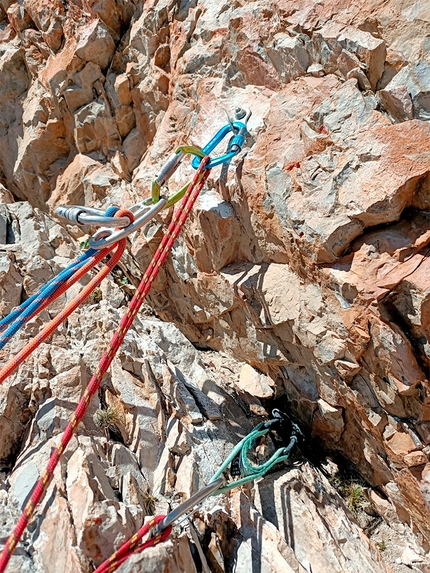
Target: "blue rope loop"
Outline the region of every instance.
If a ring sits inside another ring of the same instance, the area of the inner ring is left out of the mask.
[[[117,212],[118,212],[119,208],[118,206],[109,206],[106,210],[104,214],[105,217],[114,217]]]
[[[95,249],[88,249],[69,265],[31,296],[20,305],[12,310],[9,314],[0,321],[0,335],[0,351],[5,345],[39,309],[45,300],[49,298],[92,257],[96,255],[98,251]],[[120,208],[116,206],[109,206],[103,214],[107,217],[113,217]]]

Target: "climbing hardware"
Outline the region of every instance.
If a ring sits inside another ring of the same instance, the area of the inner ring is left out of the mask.
[[[9,561],[29,522],[52,480],[55,469],[91,402],[100,385],[103,378],[132,323],[162,265],[165,261],[201,190],[210,173],[206,168],[210,157],[205,157],[195,175],[178,209],[174,214],[172,221],[144,275],[135,294],[129,304],[128,308],[114,334],[107,350],[104,354],[62,436],[58,445],[53,452],[46,468],[39,479],[28,501],[14,530],[8,538],[5,546],[0,556],[0,573],[4,572]]]
[[[0,349],[2,349],[19,330],[27,322],[34,316],[39,313],[52,302],[67,291],[73,285],[92,269],[111,252],[112,248],[99,252],[93,249],[88,250],[51,280],[38,291],[0,321]],[[130,212],[124,210],[120,211],[117,207],[109,207],[102,217],[109,221],[114,221],[118,218],[119,225],[125,220],[130,224],[133,216]],[[116,214],[120,216],[115,218]],[[122,255],[122,251],[118,258]]]
[[[250,453],[258,443],[259,439],[281,423],[285,415],[278,410],[273,410],[273,419],[259,424],[244,438],[237,444],[207,485],[178,506],[166,516],[158,516],[153,518],[117,551],[97,568],[95,573],[112,573],[133,554],[138,553],[163,541],[170,535],[173,525],[180,519],[189,514],[205,500],[209,497],[219,495],[263,476],[275,465],[288,459],[294,446],[302,435],[298,426],[291,421],[291,432],[288,446],[279,448],[268,460],[260,464],[255,463],[250,460]],[[232,467],[228,467],[237,459],[238,461],[238,470],[232,471]],[[145,535],[150,535],[146,541],[142,542]]]
[[[59,207],[56,214],[75,224],[101,226],[90,240],[90,249],[0,322],[0,349],[4,346],[24,324],[62,294],[107,256],[112,256],[87,286],[14,357],[0,371],[0,383],[16,369],[18,365],[70,315],[101,282],[120,260],[126,245],[126,238],[133,232],[145,225],[162,210],[170,207],[181,201],[174,213],[170,224],[104,354],[46,467],[36,484],[14,530],[8,538],[0,556],[0,573],[4,573],[11,557],[37,507],[51,482],[56,466],[80,423],[101,383],[103,378],[151,287],[161,267],[164,263],[213,167],[223,164],[228,164],[235,155],[240,152],[244,144],[250,112],[238,109],[235,115],[235,121],[231,121],[218,132],[203,149],[193,146],[180,146],[166,163],[152,184],[151,197],[126,210],[111,207],[105,211],[79,206]],[[276,464],[288,458],[290,451],[297,439],[298,431],[293,431],[289,446],[279,449],[264,464],[258,465],[250,461],[248,454],[256,440],[270,431],[271,426],[280,420],[275,419],[260,424],[234,448],[230,455],[205,488],[166,516],[155,517],[115,554],[97,569],[97,573],[111,573],[133,553],[155,545],[167,538],[175,521],[194,507],[209,495],[217,495],[262,476]],[[186,155],[193,155],[192,165],[196,172],[193,178],[169,198],[161,197],[161,188],[176,170]],[[209,155],[224,139],[230,132],[232,136],[225,154],[212,159]],[[228,467],[233,462],[236,468],[231,477],[239,477],[227,483],[225,475]],[[148,534],[150,539],[142,543],[142,538]]]

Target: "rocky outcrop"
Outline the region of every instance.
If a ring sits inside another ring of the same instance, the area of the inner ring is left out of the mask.
[[[428,11],[424,5],[391,0],[380,6],[333,0],[318,4],[268,0],[227,2],[159,0],[91,1],[0,0],[0,311],[5,314],[77,255],[82,231],[54,221],[51,210],[63,203],[130,206],[148,195],[150,182],[179,143],[205,144],[226,121],[224,109],[252,108],[246,149],[227,168],[215,169],[149,298],[147,317],[138,319],[82,427],[67,452],[42,509],[46,519],[24,539],[26,553],[16,554],[11,571],[51,571],[60,552],[64,571],[88,571],[140,525],[145,516],[160,511],[208,481],[228,449],[280,400],[300,423],[307,437],[343,454],[375,490],[372,498],[377,511],[391,522],[399,520],[412,528],[424,548],[430,542],[428,477],[430,465],[429,325],[430,321],[428,266],[430,182]],[[195,563],[217,572],[259,561],[260,570],[389,571],[376,550],[356,526],[318,469],[306,465],[256,487],[254,500],[242,491],[195,516],[190,543],[183,535],[147,557],[137,556],[122,568],[126,572],[144,561],[146,570],[192,571]],[[171,213],[165,213],[133,237],[121,266],[122,280],[109,280],[0,390],[0,499],[5,517],[0,529],[3,540],[97,363],[129,297],[155,249]],[[3,362],[72,295],[67,295],[30,323],[0,355]],[[186,163],[168,182],[171,192],[191,176]],[[96,425],[97,409],[116,411],[114,422],[103,428]],[[302,520],[301,503],[313,520]],[[362,555],[360,567],[351,558]]]
[[[38,527],[27,534],[23,546],[31,548],[30,555],[17,554],[12,560],[11,571],[86,571],[109,555],[115,547],[137,530],[146,515],[166,511],[169,505],[195,492],[207,482],[228,451],[253,425],[248,416],[253,382],[266,389],[269,383],[248,366],[242,368],[232,357],[198,352],[174,325],[151,318],[138,317],[98,396],[92,404],[79,431],[56,473],[47,495]],[[108,281],[103,290],[108,296],[98,304],[90,301],[74,314],[53,336],[49,344],[43,344],[25,366],[0,387],[2,432],[0,456],[4,463],[2,467],[2,538],[11,527],[74,408],[120,313],[109,301],[120,301],[125,295],[113,281]],[[344,562],[344,571],[357,571],[345,561],[349,545],[369,560],[369,571],[388,571],[376,549],[349,518],[342,501],[321,472],[306,464],[290,472],[277,474],[260,484],[255,508],[243,492],[237,492],[231,500],[226,496],[207,502],[196,516],[198,527],[197,542],[203,544],[206,535],[210,540],[205,558],[213,569],[217,559],[237,564],[236,571],[246,571],[259,554],[262,571],[307,571],[303,562],[321,566],[313,545],[305,545],[296,556],[279,524],[284,510],[283,491],[302,491],[303,500],[328,536],[324,543],[342,544],[341,552],[327,555],[323,570],[330,570]],[[131,570],[143,559],[145,572],[157,567],[165,571],[196,571],[190,544],[185,535],[123,565],[123,571]],[[23,228],[25,221],[49,234],[52,251],[50,259],[54,272],[66,249],[75,249],[70,239],[50,217],[33,211],[24,202],[8,206],[8,216]],[[15,268],[30,271],[41,241],[32,235],[29,225],[27,239],[17,234],[14,253]],[[336,526],[327,531],[325,512],[331,511],[328,496],[337,498]],[[11,346],[15,352],[39,325],[29,323]],[[308,523],[294,519],[290,524],[297,539],[306,540]],[[315,479],[326,492],[327,500],[315,501]],[[275,490],[281,499],[267,503],[265,497]],[[350,537],[347,546],[342,545],[345,526]],[[98,413],[108,412],[110,407],[110,418]],[[293,511],[295,506],[291,499],[288,505]]]

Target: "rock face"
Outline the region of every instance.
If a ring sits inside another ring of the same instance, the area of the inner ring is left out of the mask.
[[[150,182],[179,144],[204,145],[226,121],[224,111],[246,106],[252,110],[245,150],[226,168],[215,168],[148,299],[147,315],[138,317],[83,424],[66,453],[34,526],[11,563],[11,572],[90,571],[141,526],[144,516],[160,513],[207,482],[229,450],[280,400],[300,424],[308,439],[341,453],[375,490],[369,497],[383,518],[410,527],[419,545],[405,549],[405,563],[426,572],[427,564],[409,556],[429,547],[430,461],[430,260],[430,104],[429,11],[425,3],[393,0],[384,3],[331,0],[323,3],[281,1],[73,0],[0,0],[0,313],[6,314],[78,255],[82,231],[56,222],[51,213],[57,205],[74,203],[102,207],[113,203],[127,207],[149,196]],[[270,477],[255,488],[223,497],[194,516],[192,531],[123,565],[121,571],[370,571],[389,571],[380,554],[355,523],[318,468],[308,464]],[[0,389],[0,543],[5,539],[90,377],[172,214],[166,213],[133,237],[121,264],[122,280],[109,279]],[[78,291],[76,287],[27,325],[0,354],[2,364]],[[186,162],[170,179],[169,191],[177,190],[191,175]],[[97,409],[115,411],[113,422],[97,427]]]

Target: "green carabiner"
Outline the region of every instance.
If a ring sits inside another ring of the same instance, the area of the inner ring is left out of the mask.
[[[184,145],[177,148],[172,156],[170,157],[162,168],[156,179],[152,182],[151,189],[151,199],[152,203],[157,203],[160,198],[160,193],[162,185],[170,178],[179,166],[185,154],[192,155],[201,158],[205,157],[205,155],[201,149],[196,146],[190,146]],[[190,181],[179,191],[170,198],[169,198],[165,208],[169,207],[176,203],[185,193],[191,182]]]
[[[263,422],[259,424],[233,448],[230,454],[217,471],[209,482],[210,483],[219,478],[227,469],[233,460],[239,455],[240,473],[244,476],[214,491],[211,495],[216,495],[226,492],[233,488],[243,485],[263,476],[276,464],[286,460],[289,456],[292,449],[298,440],[298,436],[301,432],[297,426],[293,423],[293,429],[288,446],[280,448],[265,462],[261,464],[254,464],[250,462],[247,454],[253,447],[255,440],[269,432],[271,425],[279,422],[279,418],[267,422]]]

